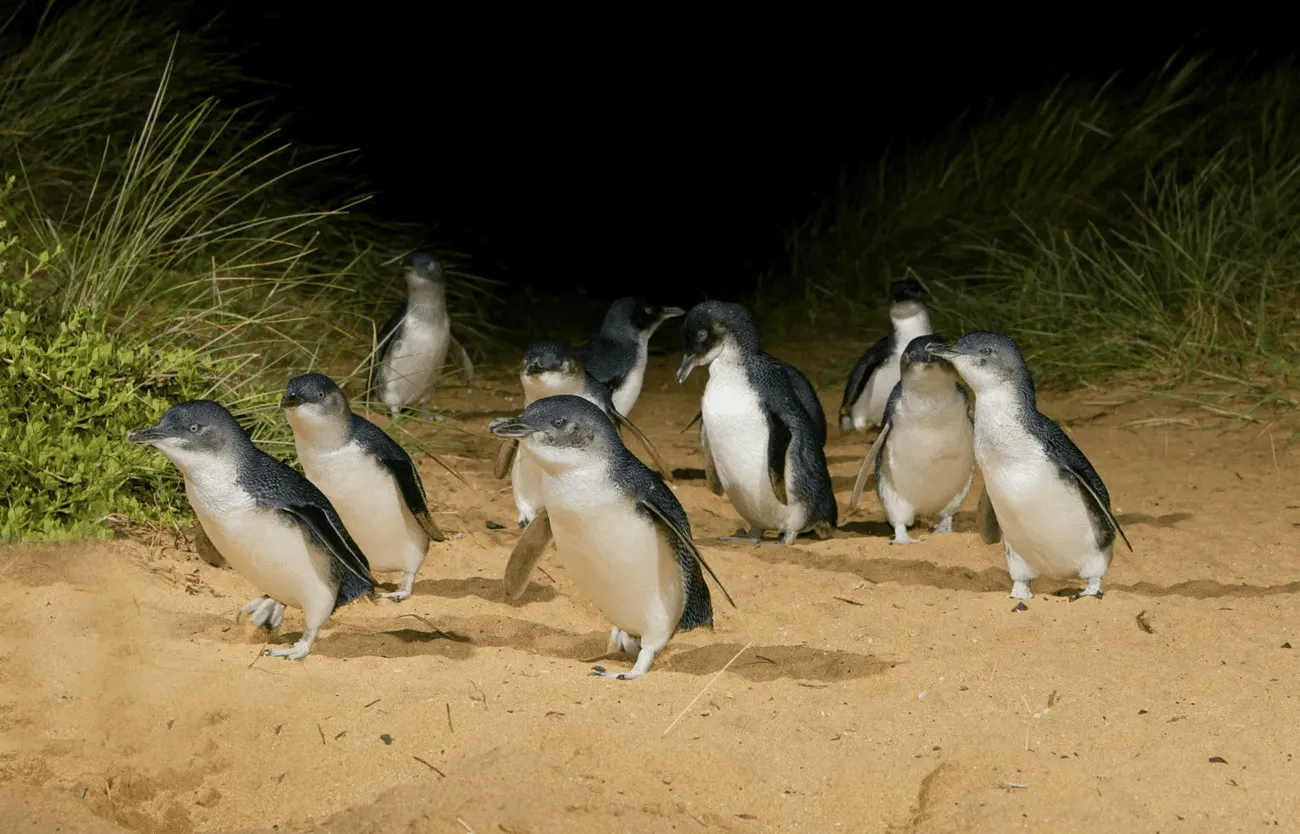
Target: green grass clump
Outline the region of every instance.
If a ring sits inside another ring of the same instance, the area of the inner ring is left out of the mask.
[[[814,319],[844,321],[884,307],[889,280],[912,273],[930,288],[941,333],[982,329],[1006,332],[1021,342],[1040,381],[1072,383],[1133,371],[1153,376],[1161,386],[1208,376],[1278,390],[1295,378],[1300,337],[1300,244],[1293,228],[1300,213],[1300,66],[1212,68],[1206,57],[1177,58],[1133,89],[1065,80],[1046,98],[1030,98],[980,119],[964,120],[946,136],[922,150],[888,156],[871,172],[845,178],[829,202],[790,233],[787,262],[765,282],[764,293],[799,293]],[[868,319],[887,325],[881,312]]]
[[[152,424],[168,406],[185,399],[212,398],[228,407],[267,450],[284,456],[292,436],[276,405],[290,375],[321,369],[359,395],[375,330],[406,295],[399,259],[421,245],[420,230],[382,225],[357,210],[367,197],[337,153],[287,144],[256,111],[224,105],[210,93],[240,80],[231,59],[196,36],[182,36],[168,19],[142,14],[129,3],[75,4],[28,36],[0,44],[0,170],[11,177],[0,199],[5,238],[0,284],[7,310],[0,333],[0,399],[6,407],[0,474],[7,500],[0,508],[0,541],[54,539],[106,532],[103,517],[117,512],[143,523],[175,522],[188,510],[175,469],[155,452],[126,444],[126,431]],[[447,264],[454,333],[473,352],[493,327],[484,315],[495,288],[471,271],[459,253],[434,245]]]

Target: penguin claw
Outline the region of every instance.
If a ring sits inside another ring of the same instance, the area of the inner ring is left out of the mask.
[[[395,603],[399,603],[407,599],[411,595],[410,591],[400,591],[378,595],[382,598],[390,600]]]
[[[1099,600],[1103,598],[1103,593],[1099,590],[1095,593],[1089,593],[1085,591],[1077,592],[1069,597],[1069,601],[1073,602],[1083,598],[1093,597]]]
[[[589,673],[589,676],[605,676],[606,674],[605,667],[598,665],[592,667],[592,669]]]
[[[1011,610],[1013,612],[1021,612],[1029,610],[1027,605],[1023,601],[1019,601]]]

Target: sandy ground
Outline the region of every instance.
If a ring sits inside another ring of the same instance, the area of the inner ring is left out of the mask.
[[[508,483],[490,477],[497,442],[482,432],[489,419],[521,408],[512,368],[440,396],[469,433],[441,432],[465,486],[426,456],[416,455],[442,526],[465,535],[432,548],[412,598],[403,604],[359,602],[338,612],[305,663],[258,657],[266,637],[234,616],[254,589],[232,571],[210,567],[171,535],[67,547],[0,549],[0,832],[238,831],[459,832],[638,831],[1214,831],[1300,828],[1300,529],[1300,441],[1287,446],[1294,424],[1228,421],[1167,399],[1115,404],[1101,391],[1042,399],[1046,413],[1074,420],[1072,434],[1105,479],[1136,552],[1118,551],[1101,601],[1051,595],[1079,583],[1040,583],[1026,613],[1013,613],[1000,547],[982,545],[974,528],[974,487],[951,535],[893,547],[874,493],[842,518],[843,538],[761,548],[713,541],[742,525],[727,501],[704,487],[694,432],[680,433],[696,408],[705,373],[677,387],[672,355],[655,357],[633,418],[684,476],[674,485],[701,545],[740,607],[717,606],[717,627],[678,635],[647,677],[629,683],[587,676],[590,662],[604,650],[608,623],[575,590],[552,551],[520,604],[505,602],[499,578],[517,533]],[[868,437],[832,430],[827,453],[842,508]],[[814,375],[856,352],[851,344],[772,350]],[[292,642],[302,623],[293,610],[273,642]],[[828,415],[837,413],[839,384],[821,390]]]

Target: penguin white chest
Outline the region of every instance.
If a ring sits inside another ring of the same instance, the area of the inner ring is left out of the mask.
[[[612,397],[615,409],[626,417],[639,397],[643,384],[648,357],[648,346],[644,340],[637,343],[637,356],[633,366],[618,389],[613,392]]]
[[[901,398],[895,409],[892,427],[886,441],[880,475],[919,514],[938,513],[968,487],[974,466],[973,427],[968,417],[965,399],[957,392],[950,398],[911,404],[908,397]]]
[[[875,370],[867,382],[866,390],[855,405],[852,412],[856,426],[862,420],[862,426],[871,425],[879,426],[882,422],[888,399],[894,387],[900,380],[901,349],[896,348],[895,352],[880,366]]]
[[[449,323],[445,314],[430,321],[414,318],[408,314],[402,325],[400,336],[394,341],[385,357],[382,398],[388,407],[416,404],[435,387],[446,359],[449,343]]]
[[[1094,564],[1101,554],[1090,514],[1077,486],[1048,457],[1037,439],[1030,435],[1013,415],[998,414],[986,419],[984,414],[978,414],[974,440],[975,455],[1006,543],[1039,574],[1051,578],[1076,578],[1085,566]]]
[[[369,562],[373,572],[417,569],[422,564],[428,545],[428,538],[410,511],[395,479],[373,456],[367,453],[353,440],[331,451],[321,452],[299,446],[299,458],[308,479],[324,493],[339,515],[348,531]]]
[[[676,553],[651,520],[638,513],[633,499],[614,484],[602,462],[555,475],[543,473],[542,490],[559,558],[571,575],[577,588],[618,628],[649,642],[667,641],[679,624],[685,602],[682,574]]]
[[[207,536],[235,570],[261,592],[284,604],[302,609],[327,603],[330,611],[338,588],[331,576],[329,556],[316,548],[299,526],[276,511],[259,507],[237,482],[235,470],[222,468],[212,471],[188,474],[185,479],[187,496]]]
[[[768,473],[769,425],[757,393],[750,384],[739,363],[715,361],[709,367],[709,377],[701,403],[702,419],[707,433],[709,448],[720,483],[739,514],[752,525],[765,530],[783,529],[791,509],[779,503],[772,489]]]

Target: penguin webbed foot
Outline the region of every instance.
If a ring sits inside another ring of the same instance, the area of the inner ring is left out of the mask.
[[[763,530],[757,528],[753,528],[747,533],[742,530],[738,530],[736,535],[728,536],[721,536],[716,539],[720,542],[747,542],[759,547],[762,543]]]
[[[636,663],[631,670],[624,672],[610,671],[599,665],[593,667],[588,676],[596,676],[610,678],[618,680],[631,680],[641,677],[649,671],[657,650],[642,647]]]
[[[1099,600],[1103,597],[1100,578],[1096,578],[1088,580],[1088,584],[1085,589],[1074,594],[1070,598],[1071,602],[1087,597],[1094,597]]]
[[[304,658],[310,653],[314,640],[310,641],[305,638],[295,643],[291,646],[286,648],[268,648],[264,650],[263,655],[270,657],[282,657],[287,660],[299,660]]]
[[[953,520],[952,516],[948,516],[941,519],[938,524],[931,529],[931,533],[936,535],[951,534],[953,531]]]
[[[908,533],[906,525],[900,524],[895,525],[895,535],[889,544],[894,545],[903,545],[920,543],[921,540],[912,538]]]
[[[414,582],[416,577],[415,572],[408,573],[404,572],[402,582],[395,592],[379,594],[378,596],[396,603],[400,603],[410,597],[413,589]]]
[[[1013,581],[1013,588],[1009,595],[1010,599],[1025,600],[1033,598],[1033,594],[1029,586],[1028,581],[1020,580]]]
[[[251,600],[239,609],[241,614],[248,614],[251,621],[256,625],[270,631],[274,631],[282,622],[286,606],[267,596],[262,596]]]

